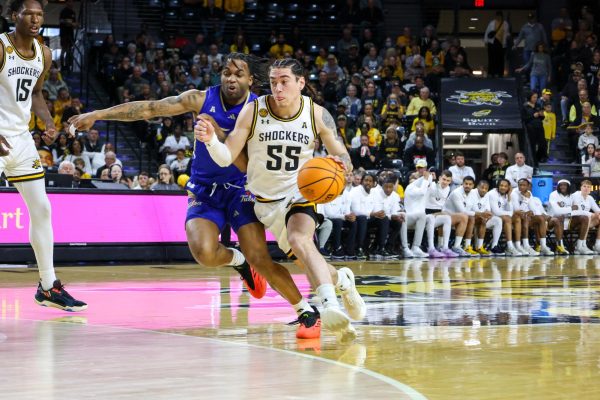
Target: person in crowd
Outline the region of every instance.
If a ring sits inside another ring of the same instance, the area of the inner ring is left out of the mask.
[[[507,179],[501,179],[498,184],[498,187],[491,190],[488,193],[491,211],[494,216],[501,218],[503,226],[503,229],[506,240],[506,249],[505,254],[509,256],[523,256],[522,252],[518,250],[513,242],[513,210],[512,203],[510,200],[510,194],[512,190],[511,182]]]
[[[488,25],[484,34],[483,40],[487,47],[488,61],[488,77],[504,77],[505,53],[510,33],[509,25],[504,19],[502,11],[497,11],[493,20]]]
[[[150,190],[151,184],[151,182],[150,177],[148,173],[149,172],[141,171],[136,178],[132,186],[132,189],[137,190]]]
[[[360,135],[360,147],[352,149],[350,153],[353,165],[355,169],[362,168],[366,170],[376,169],[377,155],[377,151],[375,147],[369,146],[369,137],[366,133]]]
[[[465,165],[465,157],[463,153],[459,151],[454,153],[455,157],[455,164],[448,169],[452,175],[452,184],[451,189],[453,190],[463,185],[463,181],[466,176],[471,177],[476,180],[476,175],[472,167]]]
[[[433,119],[430,108],[426,106],[422,106],[419,110],[417,117],[413,121],[411,131],[416,131],[416,125],[418,122],[422,122],[424,126],[427,135],[433,135],[435,131],[435,122]]]
[[[524,71],[530,71],[530,91],[540,93],[551,83],[551,78],[552,66],[550,56],[546,51],[545,44],[540,42],[535,46],[535,51],[526,64],[515,70],[518,74]]]
[[[529,205],[532,195],[529,189],[530,183],[528,179],[523,178],[518,181],[517,190],[512,190],[510,196],[510,200],[512,204],[513,212],[513,236],[516,249],[526,256],[537,256],[540,254],[532,248],[529,243],[529,238],[528,234],[529,228],[533,215]]]
[[[522,26],[518,36],[515,40],[513,45],[513,49],[517,47],[524,40],[523,61],[526,65],[539,42],[543,43],[546,47],[548,43],[545,30],[541,24],[537,22],[534,14],[530,13],[528,16],[528,22]]]
[[[525,164],[526,159],[524,153],[519,152],[514,155],[515,163],[506,169],[505,176],[506,180],[510,183],[511,187],[516,188],[519,180],[524,178],[530,180],[532,179],[533,175],[533,168],[530,166]]]
[[[430,258],[458,257],[458,254],[449,249],[449,243],[452,225],[452,216],[442,213],[443,206],[449,196],[452,177],[450,172],[445,169],[439,177],[437,183],[435,182],[430,185],[425,198],[426,205],[425,212],[427,216],[428,253]],[[459,216],[457,215],[455,220],[459,223],[460,237],[461,241],[468,221],[466,215]],[[435,232],[438,227],[442,228],[442,234],[439,238],[440,243],[436,249],[434,240]]]
[[[536,107],[538,96],[536,92],[531,92],[527,98],[527,102],[523,105],[522,114],[523,121],[527,129],[527,133],[530,139],[532,150],[534,154],[534,162],[536,165],[541,162],[546,162],[548,153],[543,124],[544,112]]]
[[[583,132],[579,137],[577,147],[582,158],[586,152],[586,147],[591,144],[596,148],[599,147],[599,142],[598,137],[594,135],[593,128],[593,124],[586,124],[584,128]]]
[[[477,234],[476,242],[474,250],[482,257],[493,255],[497,256],[504,255],[504,250],[498,245],[503,229],[503,218],[493,214],[491,206],[489,192],[489,185],[488,181],[482,179],[478,184],[476,190],[472,190],[469,194],[467,205],[467,209],[474,213],[474,230]],[[492,229],[492,240],[489,251],[484,246],[485,233],[487,229]],[[472,253],[467,246],[466,251]],[[467,239],[465,245],[468,246],[469,244]]]
[[[419,137],[423,138],[426,147],[432,150],[434,149],[433,142],[428,135],[425,128],[425,124],[419,121],[415,125],[415,131],[411,132],[407,139],[405,144],[405,148],[408,149],[414,146],[416,138]]]
[[[550,150],[552,141],[556,138],[556,116],[553,111],[553,107],[551,101],[547,101],[543,103],[543,115],[544,117],[542,122],[544,131],[544,136],[546,140],[546,144],[547,154],[548,155]],[[544,89],[543,93],[548,92],[550,90]]]
[[[404,148],[403,144],[398,137],[397,129],[393,126],[389,126],[385,132],[385,139],[380,144],[377,159],[377,161],[381,168],[397,168],[396,160],[402,160],[402,155]]]
[[[174,178],[170,168],[167,164],[162,164],[158,169],[158,181],[152,185],[150,189],[154,191],[159,190],[181,190],[178,185],[174,182]]]
[[[406,115],[418,115],[421,108],[425,106],[425,107],[429,108],[431,115],[435,116],[437,112],[436,106],[433,101],[430,97],[430,91],[427,87],[423,87],[420,91],[418,97],[415,97],[411,100],[406,112]]]
[[[594,153],[594,157],[587,161],[583,169],[583,175],[586,177],[600,177],[600,147],[596,147]]]
[[[435,155],[433,150],[425,146],[425,142],[424,138],[418,136],[415,140],[415,145],[409,148],[405,148],[403,159],[404,168],[411,170],[416,166],[416,162],[420,159],[424,159],[428,165],[434,165],[434,161]]]

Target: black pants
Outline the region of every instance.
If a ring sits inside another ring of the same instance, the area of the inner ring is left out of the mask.
[[[334,251],[342,247],[342,230],[344,226],[348,228],[348,235],[345,248],[345,254],[350,255],[355,255],[355,249],[357,226],[356,222],[352,222],[341,219],[331,219],[333,225],[332,229],[331,238]]]
[[[580,152],[578,148],[578,142],[580,134],[575,130],[569,130],[568,133],[569,146],[572,159],[574,161],[579,163],[581,160]]]
[[[400,234],[401,224],[399,221],[394,220],[390,220],[389,225],[389,232],[387,240],[387,245],[386,247],[391,250],[395,250],[397,245]]]
[[[529,136],[532,150],[536,164],[543,160],[547,159],[547,142],[545,138],[543,129],[535,128],[528,128]]]
[[[503,77],[504,73],[504,62],[505,58],[504,54],[504,50],[501,43],[495,38],[493,44],[487,44],[488,56],[488,76],[493,77]]]
[[[359,248],[367,249],[370,244],[366,242],[368,230],[372,228],[377,230],[376,239],[376,247],[382,250],[385,246],[389,232],[390,220],[386,217],[382,219],[376,218],[369,218],[365,216],[360,216],[356,218],[357,228],[357,243]]]

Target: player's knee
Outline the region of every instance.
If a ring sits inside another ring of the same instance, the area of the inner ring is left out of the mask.
[[[293,233],[288,235],[288,241],[294,252],[295,253],[304,252],[307,246],[314,245],[312,241],[312,237],[307,236],[299,233]]]
[[[203,266],[209,267],[213,267],[218,266],[216,262],[216,258],[217,248],[211,244],[207,243],[195,243],[192,245],[190,245],[190,249],[193,256],[196,261]]]

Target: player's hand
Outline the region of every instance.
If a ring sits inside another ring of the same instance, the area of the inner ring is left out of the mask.
[[[67,131],[71,134],[73,134],[72,130],[86,131],[90,130],[93,126],[97,119],[94,112],[91,112],[72,116],[67,120],[70,125]],[[71,128],[72,125],[75,128]]]
[[[221,142],[224,142],[226,138],[226,134],[225,133],[211,115],[207,114],[202,114],[198,117],[202,117],[203,120],[209,121],[212,125],[215,133]]]
[[[194,135],[195,139],[206,143],[210,141],[215,133],[214,127],[210,120],[208,120],[204,114],[197,116],[197,122],[194,128]]]
[[[9,149],[12,149],[11,145],[9,144],[7,140],[4,136],[0,135],[0,157],[3,157],[8,155],[9,153]]]
[[[333,155],[328,155],[325,157],[333,160],[338,164],[346,171],[347,169],[345,164],[339,156]]]
[[[57,137],[58,132],[57,131],[55,127],[48,127],[42,134],[42,139],[47,146],[49,146],[53,144]]]

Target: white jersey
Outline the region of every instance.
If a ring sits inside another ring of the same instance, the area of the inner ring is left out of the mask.
[[[473,189],[469,194],[467,201],[467,209],[475,213],[491,212],[491,208],[489,196],[489,193],[487,193],[483,196],[480,196],[478,189]]]
[[[33,89],[44,70],[44,56],[43,49],[37,40],[33,40],[33,55],[30,59],[23,57],[12,42],[8,34],[4,33],[0,37],[4,51],[3,63],[0,67],[0,134],[6,137],[16,136],[28,131],[31,114],[32,94]]]
[[[549,197],[548,209],[549,215],[554,217],[561,216],[570,216],[572,212],[572,200],[570,194],[564,195],[557,192],[559,191],[553,191]]]
[[[447,199],[450,193],[450,186],[443,188],[437,183],[433,183],[429,188],[426,198],[426,209],[442,210]]]
[[[508,195],[501,195],[497,189],[492,189],[488,194],[490,205],[492,213],[496,216],[513,216],[513,207]]]
[[[573,216],[578,215],[583,215],[588,216],[595,212],[600,212],[600,207],[596,203],[593,197],[589,195],[584,198],[580,191],[574,192],[571,197],[572,201],[572,206],[577,206],[577,210],[573,210],[572,213]]]
[[[451,213],[457,213],[473,216],[475,211],[468,209],[468,200],[469,196],[465,192],[463,187],[459,186],[451,192],[443,207],[443,211]]]
[[[405,212],[409,215],[425,214],[425,200],[429,187],[433,185],[431,176],[426,180],[422,177],[409,184],[405,190],[404,203]]]
[[[531,200],[532,196],[528,190],[529,197],[525,196],[518,190],[513,190],[511,193],[511,200],[512,206],[514,211],[520,211],[527,212],[531,210],[529,204]]]
[[[297,191],[297,180],[298,170],[309,160],[313,158],[314,142],[317,136],[314,118],[313,102],[308,96],[301,96],[301,104],[298,113],[290,119],[284,119],[276,116],[271,110],[267,101],[268,96],[262,96],[254,100],[254,117],[247,143],[248,158],[247,179],[248,190],[260,198],[271,200],[283,199]]]

